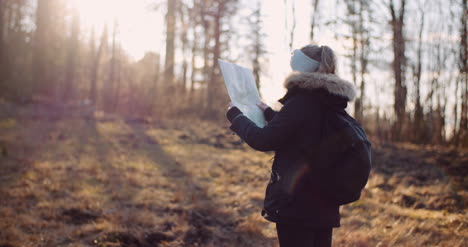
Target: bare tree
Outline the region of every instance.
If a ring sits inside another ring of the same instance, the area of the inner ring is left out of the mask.
[[[359,18],[358,25],[359,29],[360,53],[359,62],[360,60],[360,80],[361,78],[360,87],[360,94],[358,100],[360,106],[357,110],[358,117],[362,122],[364,118],[365,94],[366,84],[365,75],[368,71],[367,67],[369,63],[370,43],[370,33],[369,29],[365,25],[365,16],[367,13],[368,19],[370,22],[373,18],[370,16],[372,11],[369,8],[368,1],[360,0],[359,5],[360,5],[359,12]]]
[[[227,6],[225,1],[216,1],[216,9],[213,14],[214,22],[214,36],[213,36],[215,44],[213,50],[212,66],[210,75],[208,83],[207,98],[207,115],[211,115],[213,107],[214,99],[216,91],[214,87],[216,86],[217,81],[216,75],[217,65],[217,61],[220,57],[220,52],[221,54],[220,47],[221,41],[220,41],[222,29],[222,24],[221,22],[225,11]]]
[[[394,0],[390,0],[388,6],[391,16],[391,22],[390,20],[393,36],[393,50],[394,56],[393,63],[393,70],[395,79],[394,98],[394,108],[396,119],[393,126],[392,135],[393,140],[400,141],[402,137],[402,129],[405,123],[406,111],[406,105],[407,89],[405,83],[405,75],[406,63],[405,46],[404,27],[406,0],[400,0],[400,8],[396,9],[394,2]]]
[[[107,46],[108,38],[108,36],[107,27],[105,27],[102,33],[99,46],[97,50],[95,52],[94,35],[92,35],[91,42],[91,57],[92,61],[91,64],[92,64],[90,76],[90,93],[89,98],[91,101],[92,106],[96,106],[98,93],[97,90],[98,90],[97,85],[98,76],[101,58]]]
[[[182,66],[182,76],[181,80],[182,82],[181,88],[182,90],[182,94],[185,95],[187,84],[188,66],[188,62],[187,58],[188,56],[187,49],[189,44],[188,39],[189,21],[190,21],[187,8],[181,1],[178,6],[178,13],[180,21],[181,28],[180,32],[181,50],[183,59]]]
[[[292,26],[290,32],[290,41],[289,46],[291,51],[292,50],[294,43],[294,36],[297,23],[296,16],[296,4],[295,0],[292,0]]]
[[[200,23],[199,16],[197,13],[199,9],[195,4],[192,9],[189,11],[191,20],[192,20],[191,25],[192,38],[191,45],[191,65],[190,86],[190,102],[193,102],[194,92],[195,94],[195,89],[196,77],[198,70],[196,62],[196,58],[199,52],[199,44],[197,36],[198,37],[199,33],[196,28],[198,28]]]
[[[314,32],[316,27],[316,23],[320,13],[318,6],[319,6],[319,0],[313,0],[313,11],[311,23],[310,40],[313,41],[314,41]]]
[[[51,93],[52,88],[51,88],[49,75],[48,70],[48,63],[49,49],[44,48],[49,46],[49,40],[50,36],[49,34],[51,27],[51,19],[50,19],[52,8],[53,1],[37,0],[36,17],[36,29],[34,34],[33,47],[33,59],[32,68],[33,74],[31,83],[33,88],[33,92],[43,91],[47,91]]]
[[[252,59],[253,72],[257,87],[260,93],[260,85],[261,65],[260,61],[262,57],[267,53],[264,47],[264,42],[263,44],[265,34],[262,31],[262,24],[261,1],[257,1],[256,7],[249,19],[250,28],[250,32],[249,39],[251,39],[252,55]]]
[[[288,31],[289,31],[289,48],[291,52],[294,44],[294,39],[295,29],[297,24],[296,17],[296,11],[295,0],[292,0],[291,5],[291,13],[292,23],[290,28],[288,22],[289,15],[289,11],[288,0],[284,0],[285,10],[285,30]]]
[[[176,10],[177,0],[167,0],[166,26],[166,45],[164,75],[164,79],[166,84],[168,83],[172,85],[174,78],[174,59],[175,49],[176,15]]]
[[[418,40],[417,52],[416,59],[416,64],[413,64],[413,76],[415,91],[415,109],[413,119],[413,123],[412,127],[413,131],[413,141],[418,142],[422,142],[422,137],[424,125],[424,116],[423,109],[421,103],[421,97],[420,88],[422,68],[422,53],[423,49],[422,45],[423,41],[423,34],[425,19],[425,11],[421,5],[420,8],[420,18]]]
[[[75,91],[74,86],[74,82],[77,75],[75,74],[77,61],[79,50],[78,52],[79,46],[79,31],[80,33],[79,15],[76,9],[72,9],[73,13],[71,28],[71,34],[69,38],[67,50],[68,55],[67,56],[66,74],[65,81],[65,86],[63,94],[63,100],[69,99],[74,96]]]
[[[351,31],[350,37],[352,40],[352,53],[350,57],[351,63],[351,72],[354,84],[359,86],[359,95],[355,101],[354,108],[354,114],[357,120],[363,121],[363,115],[365,96],[365,75],[368,69],[370,46],[370,32],[367,26],[371,21],[372,19],[370,15],[371,11],[367,1],[359,0],[353,0],[349,1],[345,1],[347,13],[347,18],[343,22],[350,27]],[[358,85],[358,80],[360,81]]]
[[[215,111],[215,99],[219,97],[220,90],[219,89],[220,79],[220,75],[217,61],[221,56],[222,35],[227,32],[223,25],[228,22],[229,18],[235,13],[236,9],[237,0],[214,0],[214,7],[212,11],[213,25],[213,37],[214,45],[212,51],[212,58],[211,63],[210,74],[207,86],[207,92],[205,113],[207,117],[214,117]]]
[[[4,33],[5,21],[6,3],[6,1],[0,1],[0,88],[3,88],[3,84],[5,79],[4,76],[4,66],[5,48],[4,50],[5,45],[4,38],[5,40]]]
[[[459,132],[458,134],[462,145],[468,146],[468,4],[466,0],[460,0],[462,12],[460,18],[460,35],[459,58],[459,66],[460,76],[459,80],[461,93],[462,95],[461,99],[461,103],[460,110],[461,108],[459,126],[458,128]]]
[[[117,38],[118,28],[119,24],[118,24],[117,20],[114,20],[112,38],[112,44],[111,53],[110,66],[108,80],[106,81],[105,90],[103,91],[104,95],[105,103],[104,101],[104,106],[106,110],[114,110],[115,102],[115,97],[114,99],[116,87],[116,80],[118,71],[117,70],[118,57]]]

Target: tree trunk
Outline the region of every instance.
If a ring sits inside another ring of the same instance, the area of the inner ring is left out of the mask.
[[[221,19],[223,16],[225,4],[222,0],[217,3],[217,10],[214,16],[214,39],[215,43],[213,51],[212,68],[211,66],[210,78],[208,82],[207,106],[207,113],[206,111],[208,117],[212,117],[213,109],[214,98],[215,98],[217,92],[216,87],[217,89],[217,80],[216,73],[218,66],[217,60],[220,58],[220,47],[221,27],[222,29],[221,23]]]
[[[101,57],[107,44],[107,28],[104,28],[100,41],[99,47],[97,51],[97,53],[92,55],[92,61],[90,85],[90,97],[89,97],[93,106],[96,107],[97,103],[97,82],[98,76]],[[93,46],[92,50],[94,50],[94,39],[93,41],[92,39],[91,44]]]
[[[313,0],[313,11],[311,24],[310,41],[313,42],[314,40],[314,31],[316,26],[316,22],[319,14],[320,13],[318,8],[319,0]]]
[[[74,83],[76,75],[75,76],[76,67],[76,63],[79,45],[79,18],[78,13],[74,10],[71,31],[71,35],[69,39],[67,61],[65,84],[65,86],[62,100],[65,100],[73,98],[75,92],[74,87]]]
[[[394,54],[393,65],[393,70],[395,79],[394,100],[394,109],[396,117],[396,120],[393,126],[392,137],[393,141],[402,141],[402,129],[405,123],[406,110],[405,112],[406,104],[407,89],[405,85],[405,69],[406,65],[405,48],[405,41],[403,29],[404,28],[405,0],[401,0],[401,8],[397,14],[392,0],[390,0],[389,7],[392,19],[391,18],[391,23],[393,35],[393,50]]]
[[[191,59],[191,64],[190,89],[190,103],[193,103],[193,97],[194,97],[196,74],[197,70],[196,65],[196,56],[198,48],[198,45],[197,38],[195,38],[197,34],[196,30],[196,26],[195,25],[192,29],[193,35],[194,38],[192,42]]]
[[[261,2],[257,0],[257,4],[256,9],[253,15],[254,20],[251,24],[252,28],[251,32],[255,33],[253,39],[254,54],[253,61],[252,59],[253,72],[257,88],[260,95],[260,80],[261,70],[260,59],[263,54],[264,54],[262,38],[261,25],[262,25],[261,20]]]
[[[289,36],[289,47],[290,51],[292,51],[294,43],[294,37],[296,25],[296,13],[295,0],[292,0],[291,6],[291,10],[292,24],[291,29],[288,31],[290,32]],[[285,10],[285,24],[286,32],[289,28],[288,21],[288,11],[289,7],[288,4],[288,0],[284,0]]]
[[[186,13],[184,10],[184,6],[181,2],[179,5],[179,16],[182,29],[181,33],[182,53],[183,60],[182,65],[182,83],[181,88],[182,98],[181,98],[183,105],[185,102],[185,95],[187,83],[188,64],[187,57],[188,38],[187,36],[188,28],[188,24],[186,18]]]
[[[422,69],[422,38],[424,26],[425,17],[423,9],[421,11],[421,18],[420,23],[418,40],[417,57],[417,63],[414,69],[414,78],[416,95],[415,96],[415,108],[413,120],[413,140],[417,143],[422,143],[422,132],[424,127],[423,118],[423,111],[421,103],[420,89],[420,85]]]
[[[5,11],[6,1],[0,1],[0,88],[3,93],[4,91],[4,83],[5,79],[4,72],[4,59],[5,55],[4,53],[5,49],[4,48],[5,44],[4,39],[5,41],[4,33],[4,29],[5,23],[4,18],[5,20]]]
[[[460,32],[460,54],[459,61],[461,89],[461,95],[462,93],[461,102],[461,109],[459,127],[459,137],[462,142],[461,144],[464,146],[468,146],[468,4],[466,0],[461,0],[461,6],[463,11],[460,19],[461,23]]]
[[[119,45],[115,52],[117,54],[115,54],[117,61],[115,62],[116,64],[114,65],[116,69],[114,73],[116,74],[115,77],[115,81],[114,85],[115,85],[113,98],[112,103],[113,101],[112,107],[112,111],[115,112],[117,111],[119,103],[120,103],[119,98],[120,100],[121,82],[121,68],[120,55],[121,49],[120,45]]]
[[[48,64],[49,60],[48,55],[48,49],[44,48],[49,46],[48,38],[49,36],[48,34],[50,30],[50,8],[53,1],[45,0],[37,0],[36,17],[36,29],[34,33],[33,48],[33,52],[32,73],[33,73],[31,85],[32,85],[32,94],[37,93],[51,93],[51,84],[49,80],[48,69]]]
[[[175,44],[175,40],[176,18],[176,0],[167,0],[166,26],[166,38],[165,61],[164,76],[165,84],[173,85],[174,77],[174,64]]]
[[[360,94],[359,99],[360,105],[358,114],[360,121],[364,121],[365,94],[366,84],[365,79],[365,75],[367,71],[368,59],[368,50],[370,45],[369,42],[369,31],[365,29],[364,22],[364,14],[370,11],[364,7],[365,1],[359,1],[360,6],[359,17],[359,23],[360,45],[360,75],[361,79],[360,86]]]
[[[204,83],[206,87],[204,91],[206,95],[206,97],[208,97],[209,91],[209,86],[208,86],[210,78],[209,75],[209,49],[211,38],[210,25],[208,19],[205,17],[209,14],[208,13],[205,0],[201,0],[201,21],[203,26],[204,34],[203,56],[203,62],[204,60],[203,69],[203,77]],[[207,109],[206,102],[204,99],[204,97],[200,97],[201,101],[200,104],[203,109]]]
[[[111,61],[110,59],[111,64],[110,65],[109,76],[106,87],[105,86],[106,90],[104,91],[106,100],[105,105],[106,110],[110,111],[113,110],[115,103],[115,86],[116,74],[117,52],[116,44],[117,26],[117,22],[115,19],[114,24],[112,38],[112,48]]]

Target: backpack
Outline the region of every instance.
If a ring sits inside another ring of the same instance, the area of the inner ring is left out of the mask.
[[[320,178],[319,185],[322,196],[331,202],[340,205],[344,205],[356,201],[360,198],[361,192],[368,180],[371,168],[371,145],[361,125],[343,110],[340,111],[324,108],[322,136],[318,149],[314,153],[314,163]]]

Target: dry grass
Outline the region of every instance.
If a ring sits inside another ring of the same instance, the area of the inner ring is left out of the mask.
[[[0,120],[0,246],[277,246],[275,226],[260,216],[264,190],[268,181],[271,153],[262,153],[253,151],[231,134],[226,125],[218,126],[205,122],[165,122],[156,126],[132,121],[96,119],[89,120],[73,117],[55,118],[39,116],[18,111],[23,114],[4,114]],[[362,200],[342,208],[342,227],[334,230],[334,246],[467,246],[468,224],[466,213],[466,174],[468,157],[466,153],[440,149],[424,149],[409,145],[378,145],[374,151],[375,168]]]

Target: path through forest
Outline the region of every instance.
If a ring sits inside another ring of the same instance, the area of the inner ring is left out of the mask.
[[[222,126],[202,121],[168,121],[152,123],[136,119],[124,119],[117,117],[100,117],[88,119],[72,114],[44,114],[45,110],[3,105],[0,121],[0,219],[0,246],[144,246],[277,246],[275,227],[260,216],[264,190],[268,180],[272,153],[255,152],[228,131],[227,122]],[[468,153],[447,148],[425,148],[402,144],[395,145],[374,143],[374,169],[362,200],[342,208],[342,227],[334,230],[334,246],[465,246],[468,236],[467,197],[467,179]]]

